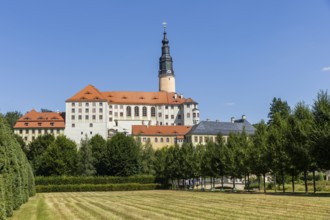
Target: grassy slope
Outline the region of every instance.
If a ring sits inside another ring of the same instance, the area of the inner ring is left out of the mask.
[[[264,219],[265,217],[272,219],[286,219],[290,218],[301,219],[330,219],[330,197],[289,196],[254,194],[231,194],[226,193],[166,191],[133,191],[129,192],[94,192],[72,193],[52,193],[38,194],[14,213],[14,216],[10,219],[27,219],[25,220],[44,219],[48,220],[57,219],[66,219],[70,220],[79,219],[220,219]]]

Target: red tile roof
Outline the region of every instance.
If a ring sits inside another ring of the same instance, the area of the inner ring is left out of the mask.
[[[65,123],[63,118],[60,113],[52,112],[38,112],[33,109],[31,111],[27,113],[17,121],[14,127],[15,128],[61,128],[65,129]]]
[[[193,99],[189,98],[184,98],[174,93],[162,92],[135,92],[119,91],[105,92],[101,92],[92,85],[88,85],[82,90],[67,100],[65,102],[72,102],[95,101],[106,101],[110,104],[143,104],[150,105],[165,104],[172,105],[186,103],[197,103]]]
[[[186,133],[188,133],[191,128],[191,126],[155,126],[137,125],[133,125],[132,128],[132,135],[136,135],[155,136],[178,136],[182,138]]]

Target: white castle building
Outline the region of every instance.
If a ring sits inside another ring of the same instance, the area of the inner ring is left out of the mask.
[[[105,138],[109,138],[117,132],[123,132],[131,135],[132,125],[160,125],[164,126],[169,125],[196,125],[199,121],[199,114],[198,103],[190,98],[184,98],[183,95],[176,93],[175,78],[173,67],[173,62],[170,53],[166,31],[164,31],[164,36],[162,42],[162,54],[159,60],[159,71],[158,75],[159,81],[159,92],[135,92],[119,91],[102,92],[90,84],[66,101],[65,135],[79,143],[86,134],[89,138],[98,133]]]

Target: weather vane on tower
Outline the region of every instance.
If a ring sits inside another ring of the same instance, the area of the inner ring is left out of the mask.
[[[165,21],[161,24],[163,24],[164,31],[166,31],[167,23]]]

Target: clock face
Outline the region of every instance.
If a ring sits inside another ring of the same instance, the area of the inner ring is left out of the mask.
[[[171,73],[172,71],[171,70],[167,70],[167,73]]]

